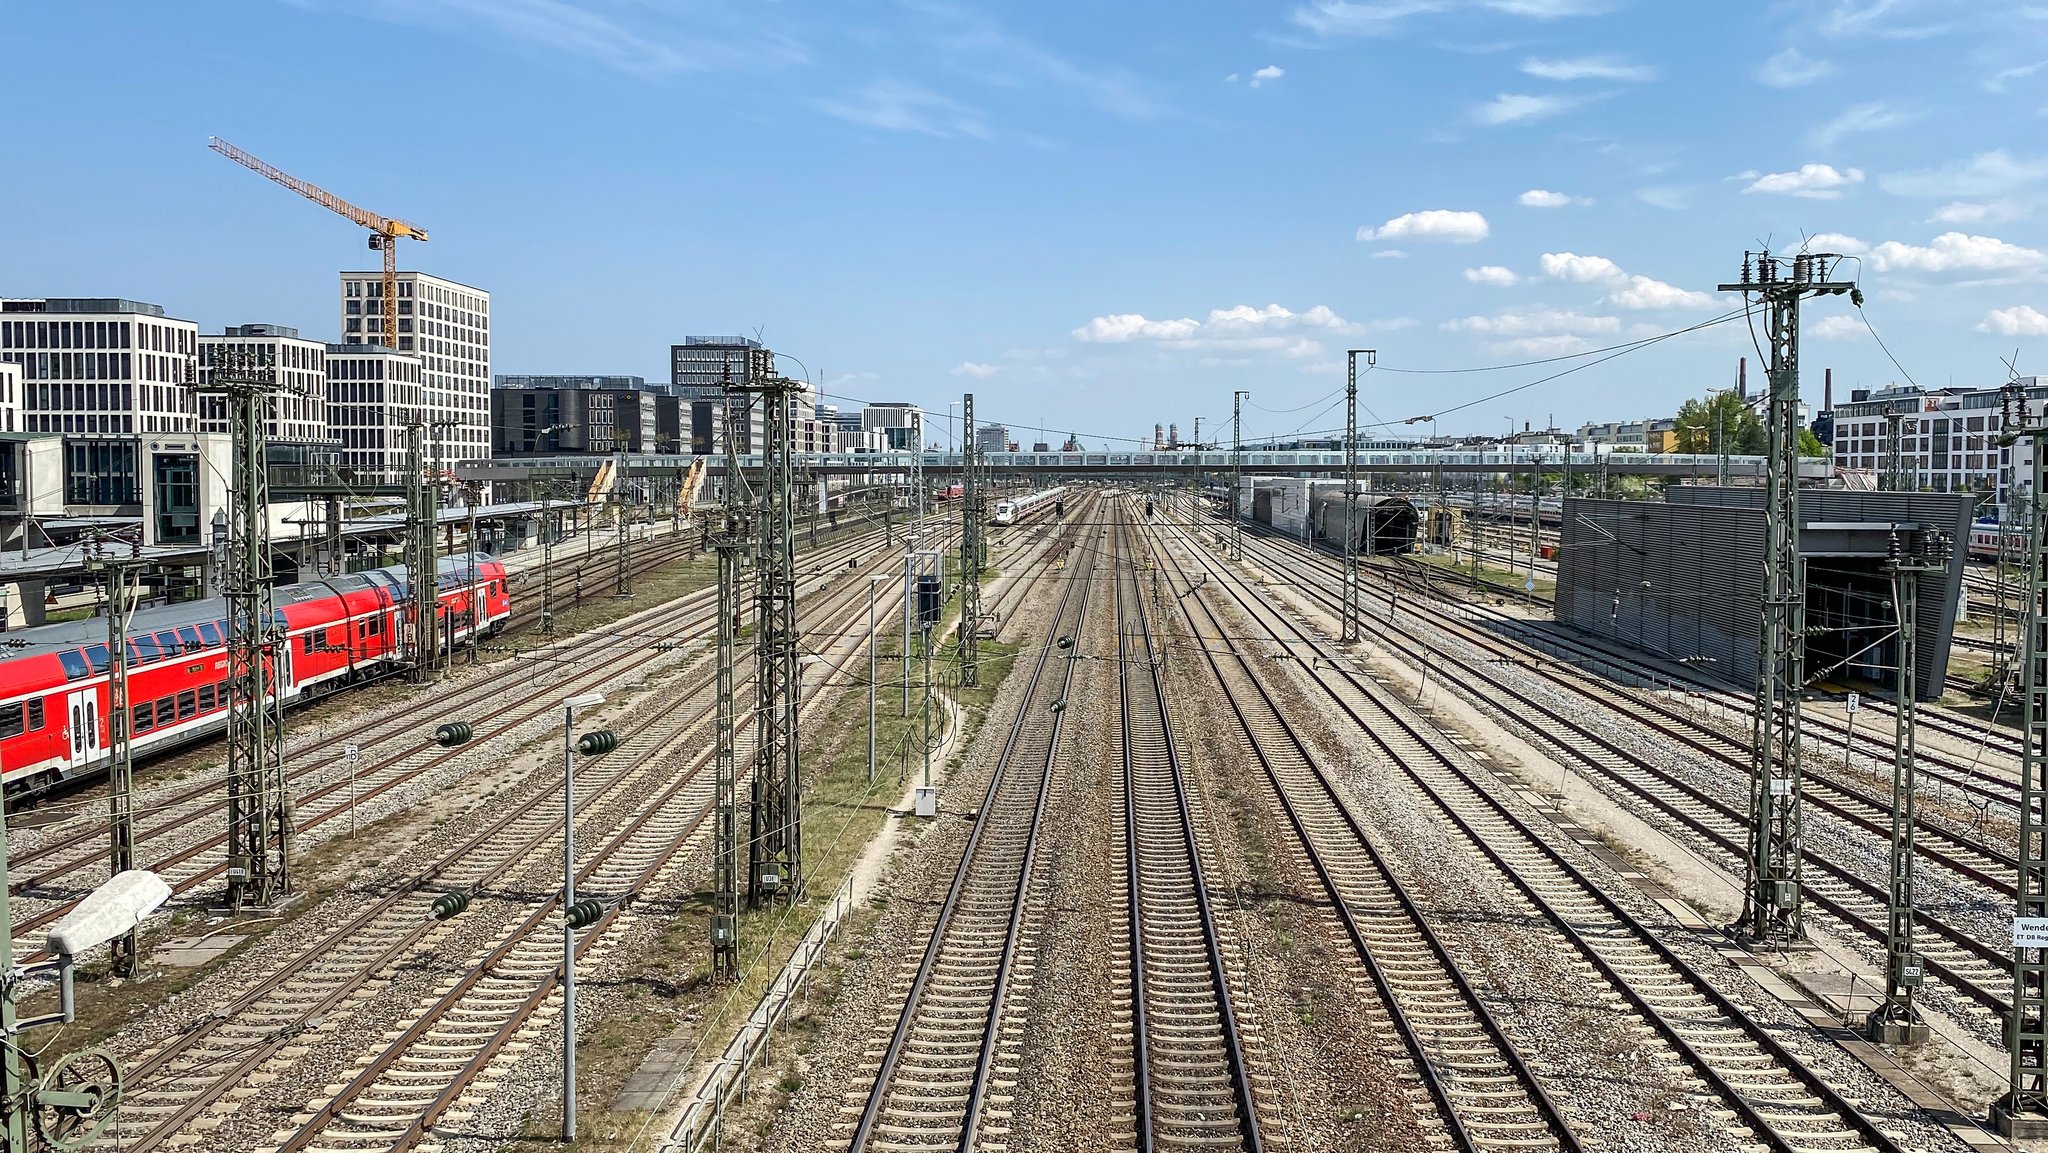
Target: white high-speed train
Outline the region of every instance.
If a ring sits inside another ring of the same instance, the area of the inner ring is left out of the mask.
[[[1047,511],[1058,511],[1067,488],[1060,486],[1034,493],[1021,497],[1002,500],[997,503],[992,520],[993,524],[1003,526],[1019,524],[1034,516]]]

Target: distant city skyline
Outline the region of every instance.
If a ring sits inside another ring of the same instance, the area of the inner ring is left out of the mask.
[[[1864,315],[1837,299],[1807,310],[1807,400],[1831,366],[1839,389],[1994,384],[2048,332],[2048,237],[2042,236],[2048,72],[2035,60],[2048,8],[2008,2],[1813,0],[1731,9],[1617,0],[1482,0],[1392,6],[1315,0],[1260,8],[904,3],[815,12],[714,2],[694,6],[281,0],[228,13],[150,5],[90,25],[52,6],[14,12],[6,30],[16,123],[35,126],[34,176],[0,188],[11,222],[0,296],[118,296],[158,303],[209,332],[256,320],[331,341],[335,277],[364,263],[362,231],[205,150],[214,133],[361,206],[432,228],[403,266],[492,293],[491,369],[506,374],[620,374],[666,381],[670,345],[700,331],[757,334],[832,403],[912,399],[941,419],[962,390],[1019,438],[1148,444],[1154,422],[1227,431],[1232,389],[1247,388],[1246,439],[1328,432],[1347,347],[1378,347],[1380,368],[1363,380],[1361,420],[1396,433],[1488,434],[1507,427],[1666,416],[1686,397],[1729,385],[1752,340],[1741,317],[1501,397],[1578,361],[1468,374],[1403,376],[1392,371],[1505,365],[1623,344],[1721,317],[1744,247],[1814,245],[1848,252],[1869,296]]]

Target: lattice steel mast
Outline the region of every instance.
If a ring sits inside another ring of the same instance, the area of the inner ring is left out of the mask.
[[[960,684],[964,687],[978,686],[978,645],[981,628],[980,591],[980,573],[984,565],[981,506],[983,486],[977,462],[979,455],[975,444],[974,395],[966,392],[963,396],[963,433],[961,467],[963,477],[961,559],[961,616],[958,627],[959,670]]]
[[[1235,559],[1242,559],[1241,527],[1242,516],[1240,508],[1243,475],[1242,466],[1241,411],[1242,401],[1250,394],[1246,390],[1236,390],[1233,394],[1232,423],[1232,437],[1233,441],[1232,460],[1233,487],[1230,499],[1231,515],[1230,538],[1230,552]]]
[[[738,389],[758,396],[765,407],[760,480],[756,490],[756,754],[752,791],[748,904],[753,909],[781,895],[793,902],[802,897],[801,780],[797,719],[800,700],[799,637],[795,620],[792,435],[790,395],[795,382],[769,372],[750,375]]]
[[[1359,520],[1358,515],[1359,482],[1357,470],[1357,362],[1364,355],[1369,369],[1375,362],[1375,350],[1348,350],[1347,355],[1345,458],[1345,502],[1341,642],[1354,643],[1361,639],[1359,598],[1360,586],[1358,551]]]
[[[1766,307],[1770,357],[1765,568],[1753,734],[1752,771],[1742,933],[1754,943],[1781,943],[1804,938],[1801,880],[1803,827],[1802,798],[1801,700],[1804,686],[1804,574],[1799,554],[1798,486],[1799,432],[1798,330],[1800,301],[1808,296],[1851,293],[1855,285],[1826,278],[1838,257],[1832,254],[1799,254],[1788,261],[1765,252],[1745,254],[1740,282],[1720,284],[1719,290],[1757,296]]]
[[[103,574],[106,585],[110,663],[108,715],[104,726],[109,738],[110,877],[136,868],[133,808],[132,707],[129,698],[129,672],[127,654],[127,627],[132,609],[130,581],[143,564],[135,559],[99,559],[89,566]],[[113,975],[132,978],[137,972],[138,945],[136,932],[133,928],[110,942]]]
[[[292,833],[290,799],[284,781],[282,700],[276,684],[283,669],[282,631],[272,626],[267,594],[270,575],[265,420],[278,385],[274,366],[263,364],[255,351],[220,346],[210,352],[210,381],[200,389],[227,396],[233,453],[230,488],[228,569],[225,583],[228,614],[229,751],[227,777],[228,844],[227,903],[232,909],[265,904],[290,891],[288,864]]]
[[[737,774],[735,677],[740,575],[749,541],[743,480],[736,444],[745,427],[747,408],[727,404],[724,415],[725,485],[718,529],[712,540],[718,556],[718,602],[716,684],[714,836],[714,887],[711,931],[713,979],[724,981],[739,978],[737,928],[740,876],[736,790]]]
[[[2048,1137],[2048,781],[2048,639],[2048,521],[2042,493],[2048,482],[2048,459],[2044,459],[2044,439],[2048,439],[2048,414],[2037,413],[2016,380],[2006,386],[2000,443],[2008,445],[2023,437],[2030,441],[2031,469],[2025,499],[2028,595],[2021,643],[2022,687],[2025,700],[2016,881],[2012,1007],[2006,1031],[2010,1062],[2008,1093],[1991,1110],[1999,1132],[2016,1140]]]

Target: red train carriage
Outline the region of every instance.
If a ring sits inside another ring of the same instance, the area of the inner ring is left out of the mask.
[[[9,793],[35,790],[105,768],[111,745],[107,722],[111,665],[104,619],[93,619],[12,631],[7,638],[21,647],[0,654],[0,779]],[[286,640],[274,670],[287,703],[326,693],[396,668],[411,657],[410,602],[406,568],[399,566],[277,587],[271,595],[271,623],[284,629]],[[128,695],[131,706],[131,745],[139,758],[224,729],[228,704],[226,603],[219,599],[170,605],[137,612],[129,624]],[[442,560],[436,577],[443,642],[452,645],[468,638],[473,614],[478,632],[492,632],[511,614],[505,567],[495,560],[480,558],[473,573],[460,561]]]

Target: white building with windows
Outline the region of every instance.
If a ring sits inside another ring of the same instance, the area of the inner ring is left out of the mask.
[[[335,441],[328,424],[328,380],[325,365],[326,343],[301,338],[296,328],[266,324],[248,324],[227,327],[221,335],[201,335],[198,374],[200,392],[196,399],[198,428],[201,432],[232,433],[228,396],[204,391],[213,378],[215,350],[245,354],[257,366],[274,371],[278,388],[271,397],[264,430],[269,441],[305,445],[332,445]]]
[[[1905,486],[1923,491],[1988,493],[1998,505],[2003,505],[2014,459],[2013,450],[1996,443],[2002,427],[2001,389],[1924,389],[1896,386],[1880,390],[1854,389],[1850,400],[1834,408],[1833,451],[1836,468],[1883,473],[1887,467],[1887,413],[1901,413],[1901,467]],[[2034,405],[2048,390],[2040,387],[2040,378],[2022,378]]]
[[[425,374],[421,358],[372,343],[329,344],[324,347],[328,425],[332,436],[340,442],[343,475],[363,485],[398,486],[407,482],[407,422],[422,409]]]
[[[189,386],[194,381],[199,327],[194,322],[168,317],[162,306],[119,298],[25,298],[0,300],[0,359],[20,367],[21,424],[24,431],[64,435],[65,504],[76,506],[138,505],[140,499],[140,436],[155,433],[196,431],[194,399]]]
[[[0,361],[0,432],[23,432],[21,400],[21,371],[19,366],[11,362]]]
[[[343,343],[373,343],[419,357],[424,415],[429,422],[452,421],[440,434],[444,461],[485,460],[490,454],[490,294],[482,289],[418,272],[397,273],[397,334],[382,333],[382,271],[347,271],[340,274]]]

